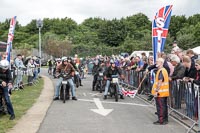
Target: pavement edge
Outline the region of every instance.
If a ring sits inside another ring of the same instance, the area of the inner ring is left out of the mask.
[[[8,133],[36,133],[40,127],[40,125],[43,121],[46,115],[46,113],[52,102],[52,100],[54,93],[54,89],[52,80],[48,77],[46,76],[42,76],[42,77],[44,80],[44,87],[39,97],[36,102],[27,112],[27,113],[20,118],[17,123],[13,128],[8,131]]]

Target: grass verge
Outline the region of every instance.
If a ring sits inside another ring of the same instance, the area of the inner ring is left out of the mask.
[[[36,101],[40,94],[42,89],[43,89],[44,84],[44,80],[41,78],[39,78],[39,83],[35,86],[25,86],[23,90],[21,91],[13,91],[13,94],[11,95],[11,99],[15,113],[16,118],[13,121],[9,120],[10,115],[0,115],[0,133],[5,133],[17,123],[17,122],[27,111]]]

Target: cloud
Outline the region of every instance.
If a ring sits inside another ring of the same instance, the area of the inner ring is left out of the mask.
[[[1,0],[0,11],[0,17],[1,15],[0,21],[4,21],[6,18],[10,18],[16,14],[18,20],[20,24],[25,25],[33,19],[54,18],[62,18],[67,17],[71,18],[80,24],[85,19],[91,17],[98,17],[110,19],[115,18],[119,18],[129,16],[141,12],[147,15],[149,18],[151,20],[160,7],[167,5],[174,4],[172,14],[175,15],[183,15],[190,16],[196,13],[200,13],[200,9],[198,6],[199,0],[194,0],[191,2],[188,0],[162,0],[164,1],[156,0],[99,0],[15,0],[17,1],[9,0]]]

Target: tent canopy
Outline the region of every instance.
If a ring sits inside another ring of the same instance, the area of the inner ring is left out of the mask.
[[[192,49],[195,53],[199,55],[200,53],[200,46],[199,46],[197,47],[196,47]]]

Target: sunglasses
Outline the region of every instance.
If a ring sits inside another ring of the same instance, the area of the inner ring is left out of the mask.
[[[199,64],[195,64],[195,66],[199,66]]]

